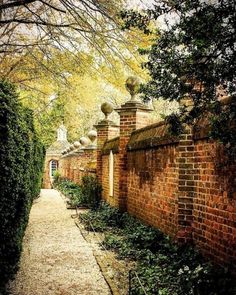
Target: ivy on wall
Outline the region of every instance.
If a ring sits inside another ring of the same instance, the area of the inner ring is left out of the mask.
[[[0,81],[0,234],[1,238],[0,249],[0,294],[4,293],[4,287],[7,282],[17,270],[17,265],[20,257],[22,240],[27,223],[30,209],[33,200],[39,193],[41,183],[44,159],[44,148],[37,136],[34,128],[32,111],[23,107],[19,102],[15,87],[11,84],[5,81]]]

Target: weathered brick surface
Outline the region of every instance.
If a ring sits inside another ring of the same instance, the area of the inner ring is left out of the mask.
[[[195,186],[193,208],[193,242],[209,257],[220,263],[236,264],[236,188],[235,177],[236,165],[228,163],[221,146],[207,139],[195,140],[194,151],[194,166],[198,169],[198,173],[195,177],[194,182]]]
[[[154,149],[133,151],[128,153],[128,196],[127,201],[129,213],[152,225],[157,227],[165,233],[173,237],[177,234],[178,226],[177,222],[178,210],[178,197],[176,194],[178,186],[178,167],[176,163],[176,145],[169,145],[167,146]]]
[[[132,143],[127,157],[128,169],[127,179],[128,183],[127,201],[129,212],[146,222],[157,227],[162,231],[181,242],[193,241],[196,246],[209,258],[220,264],[236,265],[236,165],[228,162],[221,145],[209,140],[206,136],[194,140],[190,128],[180,136],[179,142],[164,145],[160,137],[160,146],[151,147],[151,143],[155,142],[155,138],[145,146],[143,136],[139,134],[136,142]],[[142,132],[146,132],[144,128]]]
[[[177,215],[178,223],[178,230],[176,238],[179,243],[184,243],[192,241],[192,237],[193,227],[192,229],[193,216],[192,212],[193,208],[194,184],[194,177],[198,172],[194,165],[194,160],[193,156],[194,144],[193,139],[192,128],[188,126],[184,126],[184,131],[179,137],[179,143],[177,147],[177,155],[176,159],[178,170],[178,186],[177,190],[178,202],[178,217]]]
[[[59,169],[61,176],[71,180],[79,184],[81,183],[81,180],[84,175],[92,174],[93,176],[96,172],[96,150],[94,149],[84,149],[77,152],[75,152],[67,155],[60,158],[59,165]]]
[[[96,149],[85,149],[84,152],[83,161],[81,165],[82,167],[82,171],[80,171],[80,181],[81,181],[83,176],[88,175],[95,175],[96,173],[96,165],[97,153]]]

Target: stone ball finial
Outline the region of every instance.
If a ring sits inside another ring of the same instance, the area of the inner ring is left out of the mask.
[[[105,115],[105,119],[107,119],[109,114],[111,114],[113,112],[113,108],[112,104],[111,104],[107,102],[103,103],[101,106],[101,110],[104,114]]]
[[[79,141],[75,141],[73,145],[75,149],[79,148],[81,145]]]
[[[74,145],[72,144],[70,144],[69,148],[71,152],[74,148]]]
[[[88,132],[88,137],[92,143],[94,142],[97,136],[97,132],[94,130],[92,130]]]
[[[70,148],[69,146],[66,150],[66,153],[69,153],[70,152]]]
[[[81,137],[79,141],[82,146],[86,146],[90,143],[89,142],[88,138],[84,137]]]
[[[135,95],[139,92],[140,86],[140,82],[138,78],[133,76],[129,76],[131,77],[128,77],[125,84],[126,88],[129,92],[131,96],[131,100],[135,100]]]

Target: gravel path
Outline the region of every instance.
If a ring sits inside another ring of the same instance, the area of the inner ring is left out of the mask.
[[[10,283],[10,294],[15,295],[110,295],[109,289],[102,275],[94,257],[90,246],[83,238],[70,216],[72,211],[66,209],[64,202],[57,191],[53,190],[41,190],[41,196],[32,207],[30,217],[23,244],[23,252],[21,258],[20,269],[16,276],[16,280]]]

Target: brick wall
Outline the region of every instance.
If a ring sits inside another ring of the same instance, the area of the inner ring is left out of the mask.
[[[179,137],[179,142],[177,148],[177,155],[176,159],[178,175],[178,186],[177,190],[178,200],[178,214],[177,218],[178,222],[178,232],[176,238],[179,243],[184,243],[192,241],[192,236],[193,230],[192,226],[193,220],[193,207],[194,185],[194,178],[198,172],[194,164],[194,159],[193,155],[194,147],[193,136],[193,132],[192,127],[188,126],[184,126],[182,134]]]
[[[195,139],[194,152],[195,167],[198,171],[194,181],[195,186],[193,202],[193,241],[207,256],[219,263],[224,263],[236,265],[236,190],[235,177],[236,165],[228,163],[223,151],[222,146],[213,142],[206,138]]]
[[[96,174],[96,149],[92,148],[89,148],[85,149],[81,149],[80,151],[76,152],[71,152],[71,153],[61,157],[59,163],[59,171],[62,177],[69,179],[74,182],[80,184],[81,182],[82,177],[89,174],[94,175]]]
[[[96,172],[96,150],[94,149],[86,148],[88,149],[84,149],[84,153],[82,154],[82,158],[80,166],[80,173],[78,183],[80,183],[84,175],[94,175]]]
[[[59,168],[58,169],[61,177],[65,177],[65,156],[61,156],[63,157],[60,157],[59,164]]]
[[[171,236],[180,242],[193,242],[207,257],[220,264],[236,265],[236,165],[228,162],[222,146],[208,139],[206,126],[201,126],[202,132],[195,133],[189,128],[177,139],[170,139],[163,124],[155,124],[136,131],[132,133],[128,146],[128,190],[127,207],[129,212],[149,224],[155,226],[165,233]]]
[[[60,162],[63,175],[79,183],[83,175],[87,173],[95,173],[96,169],[98,178],[103,188],[102,197],[110,204],[128,212],[147,223],[156,227],[180,243],[193,242],[205,255],[218,263],[236,266],[236,165],[228,161],[222,146],[208,139],[209,124],[205,118],[193,127],[185,126],[183,133],[179,137],[170,136],[167,125],[163,122],[145,126],[148,122],[148,115],[149,109],[137,102],[128,102],[118,109],[120,116],[120,128],[119,137],[113,137],[118,135],[118,126],[106,119],[99,122],[96,126],[98,133],[98,144],[96,154],[97,163],[94,152],[84,151],[77,155],[62,157]],[[114,160],[113,181],[114,191],[113,196],[110,195],[109,180],[109,155],[112,150]]]
[[[183,134],[177,138],[169,135],[167,125],[162,122],[133,131],[126,146],[127,190],[127,211],[143,221],[156,227],[179,242],[193,242],[208,257],[220,264],[235,264],[236,250],[236,185],[235,180],[236,166],[228,163],[222,147],[209,139],[206,135],[208,130],[206,126],[200,126],[200,133],[187,126]],[[119,207],[119,191],[122,167],[119,166],[120,147],[117,143],[120,137],[106,142],[103,148],[102,167],[103,198],[112,205]],[[109,150],[114,151],[114,179],[115,193],[113,197],[109,196]]]
[[[176,145],[167,145],[156,149],[140,150],[135,150],[128,153],[128,189],[127,208],[129,213],[139,218],[145,222],[157,227],[165,233],[174,237],[177,233],[177,211],[178,209],[176,192],[178,187],[178,178],[175,161],[176,155]]]
[[[96,159],[97,165],[97,175],[98,179],[102,184],[102,168],[103,170],[102,164],[103,166],[102,159],[102,151],[103,147],[107,140],[111,139],[117,136],[119,132],[118,126],[113,122],[107,119],[105,119],[101,121],[96,125],[94,126],[97,130],[97,155]]]
[[[137,130],[133,132],[128,143],[128,152],[127,156],[128,166],[128,187],[127,208],[129,213],[141,219],[145,222],[157,227],[165,233],[173,237],[177,236],[178,230],[178,183],[178,165],[176,160],[178,155],[177,146],[180,140],[173,137],[169,137],[168,132],[168,127],[162,123],[157,123]]]

